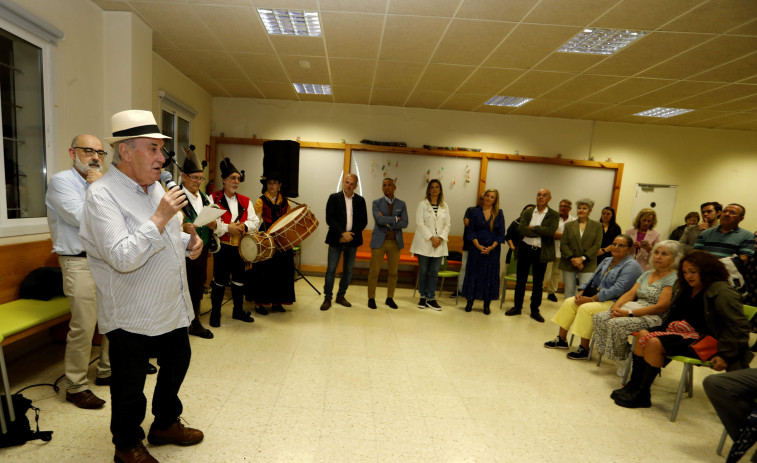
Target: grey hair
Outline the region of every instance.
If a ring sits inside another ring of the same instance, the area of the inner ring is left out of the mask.
[[[616,238],[619,237],[625,240],[626,244],[629,248],[632,246],[633,246],[634,240],[629,235],[625,234],[620,234],[616,236]]]
[[[576,201],[576,205],[577,207],[583,205],[587,206],[592,211],[595,204],[595,202],[591,199],[587,198],[583,198]]]
[[[679,266],[680,262],[683,257],[685,253],[684,247],[677,241],[673,240],[664,240],[658,242],[654,245],[650,254],[649,260],[649,264],[654,268],[654,254],[655,250],[662,247],[666,249],[673,254],[674,258],[672,268],[677,270]]]
[[[75,148],[78,144],[78,141],[79,135],[78,135],[74,137],[71,143],[71,148]]]
[[[130,138],[132,139],[127,139],[119,141],[114,143],[114,151],[112,164],[118,165],[122,159],[120,154],[120,150],[119,148],[121,144],[125,144],[131,149],[135,149],[135,138]]]

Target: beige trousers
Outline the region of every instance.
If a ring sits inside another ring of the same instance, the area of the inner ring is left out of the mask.
[[[376,290],[378,278],[385,255],[387,256],[388,269],[387,290],[387,298],[393,298],[397,282],[400,251],[398,244],[396,240],[385,240],[379,249],[371,249],[371,259],[368,280],[368,299],[375,299]]]
[[[612,305],[614,301],[610,300],[602,302],[596,302],[586,303],[579,306],[575,304],[575,297],[566,298],[566,299],[552,320],[555,323],[566,330],[574,333],[581,338],[590,339],[593,333],[592,317],[596,313],[608,310]]]

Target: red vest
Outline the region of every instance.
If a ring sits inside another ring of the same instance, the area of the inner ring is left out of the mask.
[[[221,217],[222,221],[227,224],[231,222],[232,215],[225,197],[223,190],[219,190],[212,194],[213,202],[226,211]],[[247,220],[250,203],[249,198],[240,194],[236,194],[237,201],[242,210],[238,212],[237,222],[243,223]],[[230,235],[227,233],[220,237],[221,242],[226,242],[230,241]]]

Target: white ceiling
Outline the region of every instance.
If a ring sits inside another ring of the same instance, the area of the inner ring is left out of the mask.
[[[757,131],[757,0],[92,0],[106,10],[133,11],[154,29],[153,50],[214,96],[369,104],[598,120]],[[555,51],[585,26],[652,31],[613,56],[564,54]],[[323,37],[287,37],[267,35],[257,11],[257,7],[301,9],[320,12]],[[688,108],[696,111],[667,119],[643,118],[632,114],[658,106]],[[519,108],[493,107],[482,104],[496,94],[535,98]],[[332,85],[333,95],[302,95],[294,92],[292,82]]]

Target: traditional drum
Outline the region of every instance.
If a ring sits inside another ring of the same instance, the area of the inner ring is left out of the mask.
[[[272,224],[267,233],[272,237],[278,249],[283,250],[289,250],[301,243],[306,238],[315,231],[319,223],[315,216],[306,204],[304,204],[295,208]]]
[[[253,263],[263,261],[271,258],[275,252],[276,248],[273,239],[268,233],[253,231],[242,235],[239,246],[239,251],[242,258],[247,261]]]

